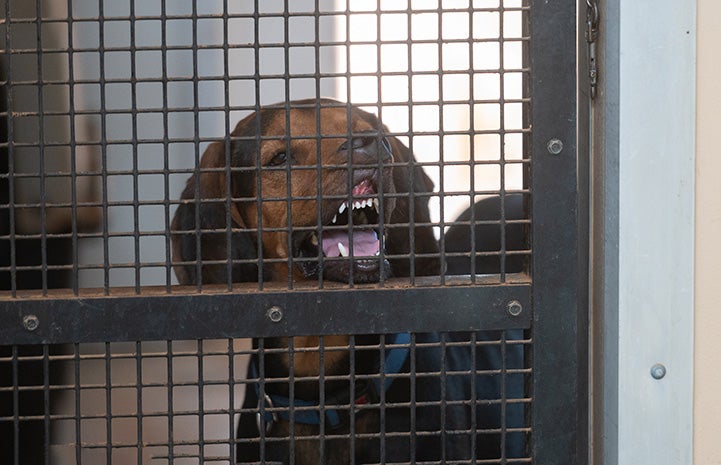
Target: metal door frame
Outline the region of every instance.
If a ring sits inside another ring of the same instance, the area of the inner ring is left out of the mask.
[[[587,336],[588,314],[588,167],[587,134],[580,115],[587,114],[587,101],[579,97],[581,67],[579,63],[577,24],[580,19],[579,4],[572,0],[559,2],[532,2],[532,39],[531,66],[533,110],[532,164],[533,290],[533,369],[534,375],[533,398],[533,458],[535,464],[552,464],[587,463],[588,432],[588,340]],[[548,193],[539,197],[538,192]]]
[[[694,191],[696,120],[696,4],[695,0],[653,2],[628,2],[604,0],[601,5],[602,72],[599,99],[594,105],[594,197],[600,200],[594,207],[593,302],[593,461],[599,465],[627,465],[639,463],[673,464],[693,462],[694,280]]]

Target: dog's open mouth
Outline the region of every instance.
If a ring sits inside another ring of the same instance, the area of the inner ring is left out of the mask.
[[[381,253],[384,249],[384,239],[380,229],[381,220],[380,211],[380,200],[375,183],[369,178],[364,178],[353,187],[351,200],[342,201],[336,209],[323,212],[322,216],[325,222],[320,238],[316,232],[307,233],[296,249],[296,256],[305,257],[318,257],[321,250],[324,258],[322,268],[323,275],[327,280],[346,282],[352,280],[357,283],[378,282],[382,272],[388,272],[389,265]],[[320,270],[319,262],[303,261],[298,263],[306,276],[316,276]]]

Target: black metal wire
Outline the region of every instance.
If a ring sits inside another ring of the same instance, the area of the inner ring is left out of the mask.
[[[499,5],[499,62],[500,66],[499,93],[500,103],[499,108],[500,112],[499,119],[500,127],[499,131],[501,140],[500,149],[500,161],[499,165],[500,171],[500,223],[500,278],[501,282],[506,282],[506,260],[504,254],[506,250],[506,225],[505,223],[506,211],[505,166],[506,151],[505,146],[506,137],[505,132],[506,128],[505,119],[505,83],[504,60],[505,51],[504,16],[504,6],[502,1]]]
[[[140,197],[138,183],[139,179],[138,158],[138,146],[136,142],[131,145],[132,149],[133,200],[133,216],[135,275],[135,293],[141,294],[141,245],[140,236],[139,201]],[[138,141],[138,123],[137,119],[138,111],[136,92],[137,86],[137,80],[135,57],[131,55],[130,65],[131,87],[131,122],[132,140]],[[135,50],[136,44],[135,23],[134,17],[135,9],[135,5],[132,1],[129,6],[131,19],[130,24],[130,45],[131,53]]]
[[[15,196],[15,162],[14,164],[15,154],[14,145],[9,143],[7,147],[8,165],[8,225],[10,254],[10,289],[12,298],[17,296],[17,290],[16,267],[17,266],[16,245]],[[13,112],[11,111],[14,101],[13,96],[12,87],[13,77],[12,68],[10,59],[5,59],[5,65],[6,93],[7,105],[6,109],[7,125],[7,137],[9,142],[15,140],[14,131]],[[10,31],[10,27],[5,26],[5,57],[11,57],[12,43]],[[10,12],[10,2],[5,1],[5,20],[6,24],[10,24],[11,15]],[[17,434],[15,440],[17,445]],[[14,461],[17,463],[17,456]]]
[[[506,237],[510,226],[531,226],[530,216],[511,220],[506,211],[508,194],[531,195],[526,180],[522,189],[509,189],[505,175],[515,165],[528,172],[531,157],[509,158],[505,144],[510,136],[529,137],[530,124],[525,115],[521,128],[506,127],[505,115],[509,105],[530,106],[530,96],[525,88],[521,98],[506,98],[506,75],[519,72],[526,80],[530,70],[526,61],[520,69],[505,68],[504,44],[527,44],[531,36],[525,29],[520,37],[505,37],[504,13],[519,12],[526,17],[530,7],[462,8],[390,10],[407,15],[407,38],[387,41],[381,37],[383,7],[377,5],[373,11],[378,36],[370,40],[351,40],[351,4],[346,1],[339,10],[320,11],[320,0],[314,0],[314,11],[297,12],[285,1],[281,11],[265,11],[270,7],[256,0],[250,12],[238,13],[226,2],[218,15],[199,12],[200,4],[193,4],[190,14],[169,14],[161,1],[159,15],[139,15],[131,1],[128,15],[109,16],[100,2],[97,15],[75,17],[69,0],[67,19],[44,18],[38,1],[34,18],[12,18],[9,3],[5,3],[6,57],[35,53],[38,77],[14,81],[9,58],[6,65],[9,171],[0,175],[9,180],[9,230],[0,239],[10,241],[11,261],[0,269],[11,274],[11,297],[17,296],[19,272],[41,271],[41,293],[49,294],[48,273],[58,270],[72,271],[72,295],[82,295],[81,272],[102,273],[103,293],[110,296],[114,270],[133,270],[133,291],[145,294],[144,268],[164,268],[164,292],[173,293],[170,222],[174,208],[184,202],[171,197],[174,177],[195,177],[194,203],[215,202],[224,206],[225,224],[215,228],[203,228],[199,209],[195,209],[195,227],[186,233],[194,238],[196,259],[178,263],[194,266],[199,277],[196,293],[209,291],[201,278],[206,264],[226,267],[225,291],[248,290],[232,281],[235,264],[258,264],[256,291],[271,287],[262,281],[268,270],[280,264],[289,266],[285,289],[294,290],[293,267],[307,260],[323,265],[335,261],[319,251],[317,257],[263,257],[262,234],[287,231],[287,250],[291,250],[292,203],[301,200],[352,199],[352,176],[348,176],[348,194],[333,196],[323,193],[321,142],[331,137],[353,138],[350,103],[330,104],[312,103],[317,134],[292,135],[292,112],[304,106],[292,103],[294,80],[313,79],[315,96],[322,97],[321,79],[345,79],[345,101],[351,101],[351,79],[358,77],[376,78],[379,87],[374,105],[381,122],[396,108],[408,108],[407,130],[386,134],[404,139],[411,152],[422,147],[423,136],[437,137],[440,150],[438,160],[388,164],[409,173],[410,193],[417,185],[416,167],[439,170],[438,191],[410,195],[408,229],[409,254],[396,255],[381,249],[381,258],[408,260],[411,287],[421,282],[416,262],[423,258],[468,258],[469,284],[478,284],[476,257],[495,257],[499,262],[498,284],[511,280],[506,261],[514,256],[532,256],[531,244],[519,250],[509,248]],[[250,413],[237,405],[236,387],[234,357],[255,354],[259,362],[261,396],[272,383],[287,383],[291,400],[295,397],[295,383],[312,380],[318,383],[320,411],[327,409],[326,386],[335,381],[350,383],[349,433],[334,433],[322,414],[318,434],[321,463],[331,455],[326,439],[347,438],[352,462],[363,438],[378,437],[382,457],[395,437],[408,438],[413,463],[416,446],[427,437],[469,435],[475,447],[477,432],[488,432],[476,424],[475,413],[486,405],[498,405],[501,411],[499,463],[525,463],[528,458],[511,459],[505,455],[506,439],[515,433],[528,435],[528,421],[521,427],[506,424],[507,410],[530,403],[530,398],[508,398],[505,387],[516,376],[531,378],[530,366],[508,366],[507,353],[516,344],[531,347],[530,339],[516,342],[503,331],[500,341],[484,341],[471,334],[468,341],[457,342],[444,333],[438,345],[419,343],[414,332],[410,339],[409,372],[398,376],[410,384],[409,400],[388,406],[385,392],[379,392],[380,432],[371,434],[358,433],[354,420],[370,407],[352,405],[357,381],[373,375],[358,372],[355,355],[350,357],[348,374],[327,373],[324,363],[333,349],[321,335],[318,348],[296,347],[291,337],[286,348],[267,347],[261,338],[257,350],[236,351],[233,339],[226,339],[227,349],[217,351],[202,339],[196,340],[198,380],[174,380],[174,361],[187,354],[167,339],[165,353],[148,353],[137,340],[133,354],[118,353],[108,340],[101,354],[84,354],[76,343],[71,355],[55,356],[45,344],[42,356],[23,358],[14,346],[9,362],[13,368],[13,386],[0,386],[13,392],[13,408],[12,421],[15,428],[15,463],[20,463],[18,444],[21,424],[27,420],[19,406],[21,394],[33,389],[42,390],[46,450],[53,421],[74,420],[75,460],[80,465],[91,448],[101,449],[105,462],[117,461],[116,450],[134,447],[138,464],[152,447],[166,447],[169,462],[184,457],[187,444],[197,447],[197,463],[211,462],[211,445],[228,444],[230,461],[236,457],[236,414]],[[257,208],[257,228],[238,228],[230,214],[234,203],[245,199],[234,198],[230,189],[219,199],[201,199],[201,174],[220,172],[229,187],[235,174],[250,170],[255,176],[255,190],[262,193],[264,172],[259,155],[262,144],[275,137],[251,136],[258,153],[256,168],[232,167],[233,144],[243,138],[231,137],[231,114],[261,110],[264,83],[280,79],[283,85],[287,151],[297,139],[315,142],[317,163],[308,167],[285,166],[286,181],[290,187],[295,174],[309,169],[316,173],[315,194],[297,198],[289,188],[279,199],[251,197]],[[480,221],[472,207],[466,220],[446,218],[445,190],[452,187],[445,170],[456,167],[470,167],[469,188],[452,191],[472,203],[481,195],[500,195],[498,219]],[[436,45],[439,65],[443,63],[443,43],[468,45],[469,70],[414,71],[414,46]],[[330,72],[320,67],[322,47],[349,47],[358,45],[376,47],[376,72],[352,72],[350,54],[346,54],[344,72]],[[409,94],[406,101],[387,103],[379,82],[384,77],[404,77],[411,86],[415,76],[437,77],[439,101],[427,101]],[[430,406],[440,408],[442,425],[455,406],[467,406],[473,414],[469,432],[442,429],[439,433],[418,431],[420,409]],[[15,140],[13,118],[18,118],[13,88],[36,85],[38,105],[20,115],[39,119],[39,140]],[[202,134],[201,115],[208,110],[223,112],[224,165],[201,170],[202,146],[222,139]],[[321,111],[336,107],[347,110],[346,133],[321,135]],[[445,13],[467,13],[469,33],[468,39],[444,39],[442,34]],[[414,39],[413,13],[438,13],[438,39]],[[259,259],[232,259],[234,231],[254,233]],[[436,254],[416,253],[414,229],[425,226],[437,229],[441,251]],[[406,46],[408,70],[387,72],[382,69],[383,47],[389,45]],[[291,464],[297,450],[295,416],[304,409],[290,404],[290,436],[283,442],[260,430],[258,443],[287,445]],[[498,14],[499,38],[473,38],[475,12]],[[22,265],[14,253],[18,239],[38,239],[41,244],[41,264]],[[9,25],[28,24],[37,27],[36,49],[13,48]],[[263,223],[262,210],[265,201],[283,200],[287,206],[286,227],[275,228]],[[224,237],[227,258],[202,261],[202,234],[219,233]],[[499,74],[499,99],[476,99],[474,74]],[[135,58],[142,51],[160,51],[162,73],[159,77],[139,76]],[[476,128],[475,107],[486,103],[500,106],[500,129]],[[41,386],[23,386],[19,379],[19,361],[42,361],[44,376]],[[49,264],[48,239],[71,239],[73,263]],[[316,58],[313,72],[294,73],[290,66],[294,47],[311,47]],[[499,43],[499,66],[481,70],[472,44]],[[469,129],[460,131],[443,125],[448,103],[469,108]],[[475,136],[490,134],[501,138],[499,159],[479,160]],[[66,53],[69,67],[67,80],[47,75],[42,54]],[[410,432],[386,431],[385,420],[391,408],[409,406]],[[191,76],[169,76],[168,52],[191,51]],[[136,40],[137,21],[159,20],[160,45],[143,45]],[[41,163],[37,173],[16,172],[17,148],[38,149]],[[462,346],[473,353],[469,372],[457,373],[447,369],[448,351]],[[318,377],[298,376],[293,365],[299,353],[316,353],[321,367]],[[40,231],[31,233],[17,231],[16,209],[38,209],[41,219]],[[442,368],[436,373],[417,372],[418,350],[439,348]],[[229,440],[207,439],[206,420],[219,413],[228,414]],[[192,25],[190,44],[174,44],[168,38],[168,21],[189,19]],[[414,213],[420,200],[439,199],[441,219],[425,224],[416,221]],[[286,354],[291,366],[287,378],[266,379],[264,359]],[[74,56],[90,52],[99,53],[99,73],[96,79],[76,72]],[[419,131],[414,110],[427,105],[438,105],[438,130]],[[344,40],[320,41],[322,18],[345,18]],[[56,208],[70,208],[71,229],[62,233],[47,229],[47,211]],[[143,379],[143,361],[159,357],[167,358],[167,382]],[[135,388],[136,413],[113,412],[114,389]],[[67,24],[67,46],[43,46],[42,25]],[[219,43],[200,43],[198,21],[222,19],[222,38]],[[470,230],[468,249],[461,252],[446,250],[447,229],[456,226]],[[100,116],[100,141],[79,140],[77,118]],[[167,389],[167,411],[145,412],[144,388]],[[45,152],[54,147],[70,150],[70,170],[51,171],[46,165]],[[444,76],[467,76],[469,99],[444,96]],[[253,44],[232,43],[231,19],[252,19]],[[69,109],[50,108],[43,89],[55,85],[69,86]],[[130,77],[112,77],[107,55],[114,52],[130,52]],[[475,167],[498,165],[500,189],[479,189]],[[174,388],[191,386],[198,388],[198,407],[176,411]],[[163,168],[146,169],[142,160],[139,143],[162,145]],[[283,49],[283,73],[264,73],[261,67],[261,50]],[[99,85],[99,109],[75,108],[80,85]],[[213,355],[228,355],[227,380],[207,380],[203,374]],[[106,25],[117,20],[129,21],[129,45],[117,46],[105,34]],[[157,108],[144,105],[136,94],[143,83],[160,83],[163,102]],[[94,389],[105,390],[105,413],[84,412],[81,393]],[[441,393],[438,403],[416,399],[417,385],[432,377],[440,379]],[[174,432],[174,419],[190,414],[197,418],[198,438],[189,441]],[[482,378],[500,376],[502,387],[498,399],[479,399],[475,388]],[[13,192],[18,180],[40,180],[40,201],[19,200]],[[81,208],[101,208],[102,214],[100,231],[82,231],[78,225]],[[47,140],[49,118],[68,116],[70,141]],[[222,50],[223,72],[215,76],[201,70],[200,52]],[[114,84],[128,84],[131,90],[128,108],[111,108],[106,92]],[[82,178],[101,177],[100,199],[81,202],[77,184]],[[85,47],[72,33],[77,24],[98,24],[98,48]],[[167,441],[146,440],[144,419],[162,418],[168,421]],[[163,133],[139,140],[142,124],[138,115],[161,113]],[[450,136],[470,137],[468,160],[456,161],[445,150]],[[261,41],[261,19],[276,18],[283,21],[283,41]],[[48,376],[52,365],[63,361],[75,367],[71,385],[55,385]],[[291,40],[291,18],[312,18],[314,40]],[[231,50],[253,51],[253,72],[231,73]],[[140,175],[162,175],[163,199],[150,199],[141,190]],[[499,250],[485,251],[475,234],[483,226],[498,227],[501,244]],[[172,83],[191,83],[193,105],[173,106],[169,93]],[[205,106],[201,99],[200,84],[222,80],[223,102]],[[171,136],[169,117],[192,113],[194,135]],[[141,208],[162,205],[164,229],[143,229]],[[460,376],[471,379],[471,397],[459,401],[448,397],[447,385]],[[46,186],[49,180],[70,178],[70,202],[49,198]],[[99,146],[101,168],[80,172],[77,152]],[[113,421],[132,418],[138,423],[135,442],[116,441],[113,436],[119,428]],[[125,359],[134,361],[136,380],[115,381],[110,362]],[[82,243],[92,238],[102,241],[102,262],[80,262]],[[115,138],[107,116],[130,114],[131,138]],[[104,383],[85,382],[81,377],[81,365],[95,361],[104,362]],[[51,392],[72,391],[75,412],[53,412]],[[164,238],[165,253],[162,259],[148,260],[141,255],[146,238]],[[109,240],[132,237],[132,259],[114,260]],[[132,198],[114,198],[110,176],[132,177]],[[211,407],[205,391],[216,385],[228,386],[228,408]],[[239,104],[231,99],[231,81],[250,80],[256,90]],[[84,420],[105,420],[105,441],[81,441],[88,429]],[[486,370],[476,350],[492,347],[501,351],[502,366]],[[193,167],[177,167],[175,143],[192,145]],[[113,227],[111,216],[114,207],[132,208],[132,226]],[[133,166],[115,170],[110,161],[113,147],[130,152]],[[330,231],[335,227],[321,224],[323,212],[316,212],[316,225],[292,231]],[[384,354],[390,349],[382,336],[378,348],[381,366],[378,375],[384,381]],[[352,334],[345,349],[354,355],[366,349]],[[353,254],[353,218],[350,214],[346,228]],[[378,195],[383,199],[408,195],[389,193],[381,184]],[[317,289],[331,287],[320,272],[317,278]],[[450,454],[442,440],[441,459],[448,459]],[[351,266],[349,286],[359,286]],[[384,274],[378,287],[393,286]],[[441,287],[452,281],[441,274]],[[255,388],[252,380],[247,380],[246,390]],[[337,165],[353,173],[350,164]],[[266,459],[264,447],[260,447],[261,461]],[[260,403],[261,416],[269,407]]]
[[[13,455],[14,464],[19,465],[20,449],[20,423],[19,388],[18,359],[18,350],[17,346],[12,346],[12,366],[13,410],[13,432],[14,436],[13,441],[14,446]]]
[[[290,82],[291,77],[290,68],[290,52],[289,33],[288,2],[284,2],[283,19],[283,37],[284,63],[283,79],[284,93],[286,148],[286,153],[292,158],[291,139],[292,141],[291,115],[290,103],[291,99]],[[287,261],[287,279],[288,289],[293,289],[294,280],[293,277],[293,267],[292,236],[291,231],[293,223],[292,220],[293,189],[292,172],[292,163],[288,162],[285,166],[286,174],[286,223],[288,230],[286,233]]]
[[[169,163],[170,157],[170,144],[168,134],[169,130],[168,113],[169,115],[168,92],[168,85],[167,40],[167,28],[166,21],[161,21],[161,43],[162,93],[162,115],[163,137],[162,144],[164,156],[163,161],[164,197],[163,203],[164,207],[164,217],[165,229],[164,233],[165,241],[165,248],[166,292],[170,292],[172,280],[172,258],[171,254],[172,246],[170,230],[171,230],[170,195],[170,167]],[[166,3],[161,1],[161,16],[166,16]]]
[[[45,134],[44,99],[42,86],[38,86],[37,91],[39,120],[38,131],[38,144],[39,166],[38,170],[40,197],[41,202],[40,211],[40,225],[41,237],[40,241],[41,253],[41,283],[43,294],[47,295],[48,285],[47,264],[48,260],[47,247],[47,215],[45,203],[46,196],[45,161],[45,152],[44,148],[45,138]],[[42,50],[41,3],[37,1],[36,8],[36,22],[35,26],[37,39],[36,46],[38,51]],[[42,81],[43,72],[42,53],[36,53],[36,61],[38,79]]]

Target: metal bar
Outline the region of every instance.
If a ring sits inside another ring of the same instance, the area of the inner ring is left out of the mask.
[[[538,465],[565,463],[583,464],[587,462],[587,415],[586,400],[583,394],[587,381],[588,364],[585,356],[587,302],[583,289],[587,274],[583,258],[588,254],[581,246],[580,238],[585,227],[581,217],[584,207],[579,200],[579,192],[586,188],[578,168],[580,155],[577,148],[576,39],[576,2],[571,0],[550,3],[534,2],[530,14],[532,40],[530,44],[532,112],[533,127],[531,144],[532,160],[532,212],[533,254],[532,263],[534,316],[533,320],[532,379],[532,447],[534,463]],[[560,145],[562,150],[550,150]]]
[[[40,258],[41,284],[43,291],[47,293],[48,285],[48,272],[47,267],[48,263],[47,244],[47,209],[46,205],[47,197],[47,190],[45,174],[46,173],[45,132],[46,119],[44,113],[45,103],[44,105],[43,84],[37,86],[38,112],[39,116],[38,121],[38,150],[39,164],[37,173],[38,177],[40,196],[40,247],[41,251]],[[42,15],[41,4],[39,0],[36,4],[36,70],[39,82],[42,83],[43,79],[42,23],[41,22]]]
[[[136,459],[138,464],[142,464],[144,446],[143,437],[143,419],[144,415],[143,404],[143,372],[142,365],[143,359],[141,342],[136,342],[135,347],[135,361],[136,392],[137,434],[136,438],[137,442],[137,454]],[[232,381],[232,369],[231,367],[230,376]]]
[[[87,298],[39,298],[17,299],[0,309],[0,344],[12,344],[109,341],[122,341],[303,335],[385,333],[405,331],[425,332],[444,331],[468,331],[528,327],[531,319],[531,286],[526,284],[498,286],[418,287],[398,288],[307,291],[273,291],[209,295],[103,296]],[[33,332],[23,327],[23,318],[33,314],[40,323]],[[265,314],[272,305],[282,309],[282,319],[275,323]],[[523,310],[517,317],[508,313],[507,303],[513,300],[520,302]]]
[[[43,393],[43,436],[43,447],[46,452],[44,458],[44,465],[50,465],[50,456],[49,452],[50,446],[50,433],[51,429],[50,424],[51,409],[50,402],[50,368],[49,345],[43,345],[42,350],[43,351],[42,356]]]
[[[12,399],[13,425],[13,463],[16,465],[20,465],[20,410],[19,387],[20,385],[18,369],[18,347],[14,344],[11,349],[12,365],[12,381],[13,395]]]
[[[82,465],[82,440],[81,442],[83,427],[82,417],[81,392],[81,376],[80,369],[81,365],[80,360],[80,349],[79,344],[73,344],[73,356],[74,360],[73,367],[73,381],[74,407],[76,412],[74,425],[75,439],[75,446],[74,450],[75,454],[76,465]]]
[[[73,18],[72,14],[68,14],[67,23],[67,28],[68,32],[67,36],[68,46],[67,54],[68,64],[68,89],[69,105],[68,109],[69,121],[70,178],[71,187],[71,231],[72,253],[71,257],[72,261],[72,284],[73,292],[77,295],[80,287],[78,266],[80,253],[78,239],[78,203],[77,180],[78,182],[77,163],[76,125],[75,106],[76,97],[75,90],[75,73],[73,60],[74,56],[73,27]],[[72,13],[72,0],[67,0],[66,8]],[[51,203],[46,198],[45,202],[48,207]]]
[[[131,100],[131,106],[130,110],[131,118],[131,132],[134,142],[131,146],[132,157],[133,185],[132,207],[133,215],[134,272],[135,292],[141,294],[141,267],[142,269],[140,230],[141,230],[140,215],[139,171],[138,128],[137,78],[136,67],[136,36],[135,5],[132,1],[129,6],[131,19],[129,24],[130,28],[130,47],[131,51],[130,70]]]
[[[191,19],[195,18],[200,19],[213,19],[218,17],[213,13],[182,14],[178,13],[172,14],[162,14],[156,15],[147,14],[134,16],[136,20],[170,20]],[[94,23],[98,21],[98,16],[89,15],[84,17],[74,18],[76,22]],[[253,13],[233,13],[227,16],[233,20],[239,18],[254,19]],[[317,12],[318,16],[336,16],[344,11],[329,9]],[[480,13],[485,12],[498,12],[498,7],[473,7],[471,11]],[[8,23],[15,24],[20,24],[34,22],[35,18],[13,18]],[[443,7],[443,11],[450,12],[464,13],[469,11],[468,8]],[[414,8],[414,13],[423,13],[421,12],[433,13],[438,12],[437,8],[421,8]],[[507,11],[525,11],[529,9],[526,5],[519,7],[503,7]],[[56,19],[49,17],[42,20],[46,23],[65,23],[66,19]],[[283,13],[263,12],[263,17],[271,18],[276,17],[283,17]],[[123,20],[128,21],[132,19],[129,15],[113,15],[113,20]],[[301,11],[289,13],[289,17],[308,16],[308,12]]]
[[[228,3],[224,1],[222,14],[223,16],[223,37],[222,41],[223,57],[223,68],[224,114],[226,115],[224,123],[225,128],[224,133],[226,136],[223,141],[225,158],[225,180],[226,186],[232,186],[231,145],[230,136],[232,129],[228,115],[230,115],[230,80],[229,76],[230,72],[229,46]],[[226,189],[225,215],[226,235],[226,255],[228,258],[226,267],[227,281],[227,289],[232,292],[233,286],[233,254],[232,245],[233,235],[232,230],[233,226],[233,222],[231,213],[232,209],[232,189]],[[231,453],[231,457],[235,456]]]
[[[165,261],[164,265],[166,273],[166,291],[169,292],[172,281],[172,256],[171,252],[172,248],[171,236],[170,191],[170,161],[169,150],[170,146],[169,131],[168,71],[167,44],[167,21],[161,21],[161,37],[160,48],[161,52],[162,92],[162,123],[163,133],[162,144],[164,155],[163,160],[164,198],[163,202],[164,210],[164,219],[165,229],[163,233],[165,242]],[[161,16],[165,16],[166,12],[166,3],[161,1]]]
[[[106,341],[104,345],[105,355],[104,359],[105,379],[105,384],[104,388],[105,394],[105,407],[104,411],[105,429],[106,438],[104,442],[105,454],[106,464],[112,464],[113,440],[113,435],[112,396],[113,392],[112,387],[112,370],[110,354],[111,350],[110,343]]]
[[[11,30],[9,23],[5,28],[5,67],[4,72],[5,84],[6,112],[7,166],[8,211],[7,215],[10,253],[9,260],[10,269],[9,288],[14,296],[17,289],[17,275],[16,271],[17,261],[16,245],[17,245],[15,194],[15,126],[13,112],[13,71],[11,66],[12,50]],[[10,23],[11,17],[10,2],[5,1],[5,22]]]
[[[499,18],[499,67],[500,71],[499,80],[499,135],[501,139],[499,158],[499,190],[500,210],[499,214],[500,222],[500,268],[501,282],[505,282],[506,268],[506,209],[505,207],[506,199],[506,126],[505,119],[507,103],[505,97],[505,80],[506,74],[505,69],[505,46],[506,40],[504,30],[504,16],[505,8],[501,1],[498,14]],[[501,438],[506,438],[504,433]]]

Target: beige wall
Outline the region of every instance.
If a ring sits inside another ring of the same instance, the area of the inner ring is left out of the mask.
[[[721,461],[721,403],[718,398],[721,393],[721,301],[719,279],[721,275],[721,153],[721,54],[718,47],[721,42],[721,3],[717,0],[698,0],[697,85],[697,151],[696,174],[696,202],[695,353],[694,421],[694,465],[718,465]]]

